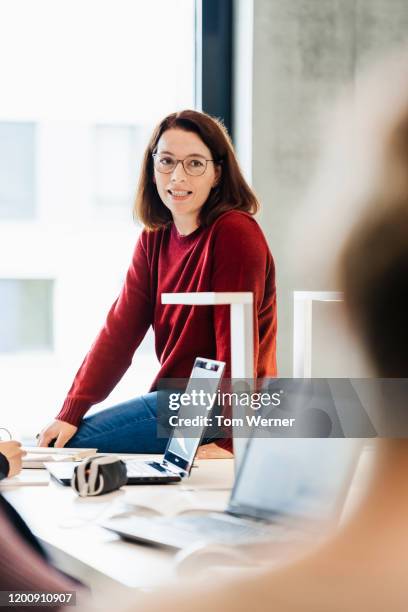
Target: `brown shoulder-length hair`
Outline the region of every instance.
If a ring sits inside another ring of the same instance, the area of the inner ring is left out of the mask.
[[[157,230],[169,224],[172,220],[171,211],[162,203],[153,179],[153,160],[152,155],[156,152],[159,139],[165,131],[176,128],[197,134],[209,149],[216,164],[221,166],[221,177],[217,184],[211,191],[200,212],[198,221],[201,226],[208,226],[221,214],[230,210],[237,210],[255,214],[259,208],[259,203],[254,193],[245,180],[238,164],[230,138],[224,125],[218,120],[204,113],[192,110],[184,110],[179,112],[170,114],[161,121],[154,130],[144,155],[136,196],[134,210],[134,217],[144,225],[147,230]]]

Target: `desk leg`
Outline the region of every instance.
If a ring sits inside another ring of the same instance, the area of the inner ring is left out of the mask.
[[[310,378],[312,371],[312,362],[311,358],[312,352],[312,300],[308,299],[294,299],[294,327],[293,350],[293,374],[294,378]]]
[[[254,344],[253,340],[254,336],[253,323],[253,304],[231,304],[230,318],[231,332],[231,376],[234,380],[243,379],[250,385],[249,392],[253,386],[254,371]],[[248,439],[242,437],[242,430],[239,426],[237,435],[233,431],[234,442],[235,470],[236,474],[244,454]],[[242,418],[242,412],[241,407],[233,404],[233,418]]]

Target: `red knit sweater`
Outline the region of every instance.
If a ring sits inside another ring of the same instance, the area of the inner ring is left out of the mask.
[[[187,236],[180,236],[173,223],[167,228],[153,232],[143,231],[137,243],[122,291],[109,312],[105,324],[78,371],[57,419],[77,425],[90,407],[106,398],[130,366],[133,355],[151,324],[154,330],[156,354],[162,367],[150,389],[155,390],[158,378],[189,378],[195,357],[200,356],[227,362],[226,377],[230,377],[230,339],[229,306],[204,306],[162,305],[161,294],[166,292],[249,291],[254,293],[255,326],[254,337],[254,370],[259,378],[276,375],[276,304],[274,263],[262,231],[253,217],[244,212],[230,211],[220,216],[209,228],[199,228]]]

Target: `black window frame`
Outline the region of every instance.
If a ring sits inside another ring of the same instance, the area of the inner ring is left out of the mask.
[[[233,102],[232,98],[233,90],[233,0],[195,0],[195,28],[196,50],[195,65],[196,69],[195,80],[195,107],[198,109],[222,120],[232,139],[233,135],[232,123],[233,119]]]

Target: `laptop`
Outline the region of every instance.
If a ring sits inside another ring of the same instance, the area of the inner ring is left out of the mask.
[[[167,392],[165,396],[165,408],[169,405],[169,399],[173,398],[171,406],[175,413],[169,415],[168,410],[164,415],[165,426],[174,425],[161,461],[133,459],[125,460],[127,471],[127,485],[152,484],[163,484],[177,482],[189,476],[199,445],[202,440],[223,374],[226,363],[205,358],[197,357],[195,361],[188,384],[182,395],[187,399],[178,407],[177,396],[181,399],[180,394]],[[70,485],[74,470],[75,464],[62,463],[45,463],[45,467],[54,478],[63,485]],[[188,398],[198,397],[199,392],[205,392],[205,400],[201,402],[189,403]],[[188,424],[195,418],[193,425]],[[160,413],[160,399],[158,411]]]
[[[322,438],[294,439],[258,438],[253,434],[250,439],[230,497],[227,509],[223,512],[186,513],[171,517],[140,517],[126,513],[114,515],[100,523],[103,527],[120,535],[125,539],[181,549],[191,545],[216,543],[231,546],[251,544],[259,542],[297,539],[310,536],[314,537],[322,532],[322,527],[331,525],[339,516],[361,448],[361,441],[352,439]]]

